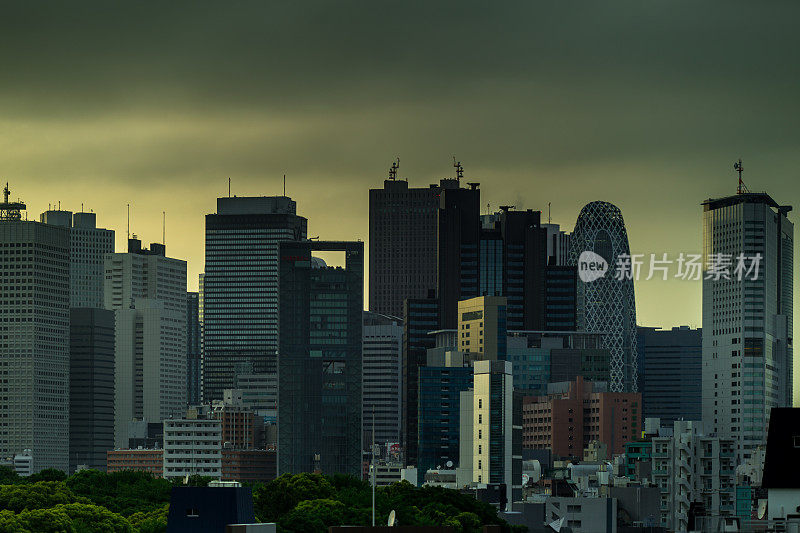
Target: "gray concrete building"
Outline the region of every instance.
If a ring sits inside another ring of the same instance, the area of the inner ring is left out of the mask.
[[[374,429],[374,442],[381,444],[400,442],[401,420],[401,389],[403,337],[403,327],[401,319],[364,311],[363,316],[362,382],[363,407],[362,414],[364,442],[363,449],[368,449],[373,440],[372,434]]]

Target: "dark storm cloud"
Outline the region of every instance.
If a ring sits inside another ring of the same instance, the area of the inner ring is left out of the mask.
[[[426,2],[3,2],[0,10],[0,172],[28,202],[33,216],[57,199],[75,209],[84,201],[98,212],[101,223],[123,230],[125,203],[134,202],[137,232],[160,237],[161,210],[168,210],[170,252],[189,261],[191,287],[203,265],[203,214],[214,210],[214,197],[225,193],[229,176],[238,195],[279,193],[283,172],[312,233],[332,238],[366,238],[366,188],[378,186],[392,158],[401,156],[401,174],[420,186],[451,173],[452,154],[464,162],[469,178],[482,182],[483,203],[543,209],[552,201],[553,219],[570,229],[582,204],[602,198],[622,207],[635,251],[699,251],[701,199],[731,192],[736,182],[730,167],[734,157],[745,158],[746,176],[753,189],[767,189],[782,202],[799,204],[795,172],[799,166],[800,38],[795,28],[800,9],[797,2],[632,1]],[[699,323],[699,286],[641,283],[637,288],[639,319],[646,324]]]

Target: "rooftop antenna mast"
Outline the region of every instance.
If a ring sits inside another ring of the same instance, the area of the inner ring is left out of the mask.
[[[26,210],[26,204],[20,201],[14,202],[9,202],[10,194],[10,190],[8,182],[7,182],[3,192],[4,201],[0,205],[0,220],[22,220],[21,211]],[[27,212],[26,214],[26,221],[27,219]]]
[[[162,245],[166,246],[165,245],[165,211],[162,211]]]
[[[286,194],[286,174],[284,174],[283,177],[283,195],[285,198]]]
[[[552,223],[551,222],[551,202],[548,202],[548,224]]]
[[[460,179],[463,178],[463,168],[459,160],[457,162],[455,156],[453,156],[453,160],[454,164],[453,165],[456,169],[456,178],[460,183]]]
[[[127,238],[129,241],[130,237],[130,203],[128,203],[127,206]]]
[[[743,167],[741,157],[735,164],[734,162],[734,168],[738,173],[738,181],[737,194],[742,194],[749,191],[744,183],[742,179]]]
[[[389,171],[389,179],[393,181],[396,180],[397,176],[397,171],[399,168],[400,159],[398,156],[395,161],[393,161]]]
[[[228,178],[228,196],[230,199],[231,195],[231,178]]]

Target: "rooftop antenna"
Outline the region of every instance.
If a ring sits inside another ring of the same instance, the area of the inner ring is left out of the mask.
[[[228,196],[230,199],[231,195],[231,178],[228,178]]]
[[[462,177],[463,179],[463,168],[459,160],[457,162],[455,156],[453,156],[453,160],[454,164],[453,165],[456,169],[456,177],[459,182]]]
[[[58,201],[58,209],[60,212],[61,208],[60,201]]]
[[[127,206],[127,239],[130,240],[130,203],[128,203]]]
[[[21,220],[22,216],[21,212],[26,209],[26,204],[25,204],[19,200],[16,202],[9,202],[10,194],[10,190],[8,181],[3,191],[4,201],[0,205],[0,220],[15,221]],[[27,220],[27,211],[25,215],[25,220]]]
[[[490,203],[487,202],[487,215],[491,214],[490,213]]]
[[[84,210],[84,205],[85,204],[81,203],[81,211],[83,214]]]
[[[399,168],[400,159],[398,156],[394,162],[393,160],[391,167],[389,171],[389,179],[394,181],[397,177],[397,171]]]
[[[165,211],[162,211],[162,245],[166,246],[165,245]]]
[[[743,167],[741,157],[735,164],[734,162],[734,169],[738,172],[739,178],[738,176],[738,181],[737,194],[742,194],[749,191],[743,181],[742,178]]]
[[[551,202],[548,202],[548,224],[552,223],[551,222]]]
[[[285,198],[286,194],[286,174],[284,174],[283,177],[283,195]]]

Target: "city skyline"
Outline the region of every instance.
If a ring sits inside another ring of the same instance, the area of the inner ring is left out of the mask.
[[[286,173],[286,193],[298,202],[299,214],[311,218],[309,237],[368,240],[368,188],[379,188],[394,158],[401,157],[400,175],[419,187],[453,175],[452,155],[464,164],[466,178],[482,182],[482,203],[538,209],[571,231],[581,206],[596,200],[609,201],[623,210],[634,252],[700,252],[702,200],[732,194],[737,184],[732,161],[743,158],[747,186],[796,206],[800,185],[790,179],[800,165],[800,132],[792,119],[798,111],[800,37],[793,28],[800,6],[787,3],[770,5],[672,2],[668,5],[580,3],[576,6],[519,3],[487,10],[475,3],[431,6],[411,3],[385,11],[378,6],[309,4],[300,6],[241,3],[235,11],[215,4],[203,10],[143,3],[109,10],[86,2],[36,11],[22,4],[9,6],[0,24],[0,59],[4,67],[4,83],[0,90],[0,176],[29,207],[29,220],[60,200],[63,209],[92,208],[117,235],[117,250],[124,248],[125,204],[132,203],[132,230],[146,242],[160,242],[162,211],[166,211],[166,239],[171,254],[189,261],[189,290],[195,290],[202,265],[203,215],[213,211],[217,197],[226,196],[229,176],[233,195],[281,195]],[[641,325],[700,325],[701,283],[657,281],[636,284],[637,313]],[[37,44],[31,47],[28,32],[36,27]]]

